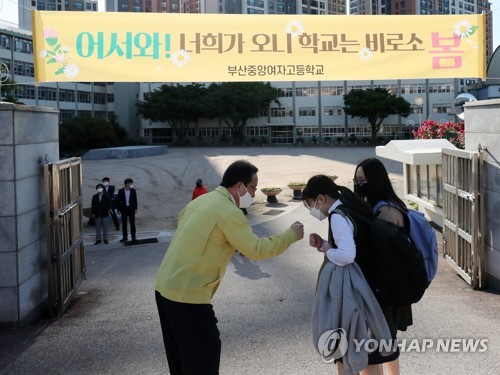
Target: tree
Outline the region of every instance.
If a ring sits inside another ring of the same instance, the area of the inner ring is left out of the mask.
[[[165,122],[169,124],[173,130],[174,134],[181,140],[185,136],[190,124],[202,117],[204,112],[203,99],[206,95],[207,91],[203,84],[193,83],[189,85],[171,84],[165,84],[155,91],[144,101],[137,103],[138,112],[143,118],[158,122]]]
[[[66,121],[60,125],[59,130],[60,142],[60,149],[62,153],[73,152],[82,152],[89,149],[94,148],[112,147],[116,145],[118,139],[114,127],[109,121],[96,118],[90,118],[76,117]]]
[[[354,89],[344,96],[344,109],[346,113],[352,117],[366,118],[371,126],[372,132],[372,143],[375,144],[377,134],[384,119],[391,115],[397,114],[405,118],[410,114],[411,110],[410,103],[404,99],[388,92],[388,90],[380,87],[370,89]]]
[[[270,83],[254,82],[228,82],[224,83],[212,83],[209,88],[209,94],[207,100],[207,109],[209,113],[208,117],[218,117],[231,129],[234,140],[240,142],[244,141],[244,133],[247,122],[250,118],[257,117],[260,111],[267,108],[272,101],[276,102],[279,94],[279,90],[271,86]]]

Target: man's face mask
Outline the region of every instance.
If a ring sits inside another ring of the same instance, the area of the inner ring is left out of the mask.
[[[239,208],[248,208],[253,203],[254,197],[252,197],[245,186],[244,187],[246,191],[246,192],[243,196],[239,196]]]

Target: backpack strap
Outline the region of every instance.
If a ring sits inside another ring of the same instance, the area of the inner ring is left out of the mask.
[[[399,208],[389,202],[384,200],[380,200],[374,205],[372,210],[376,217],[377,216],[378,216],[381,207],[384,206],[389,206],[397,208]]]
[[[381,201],[377,202],[373,208],[373,212],[376,217],[378,217],[380,213],[380,208],[384,206],[389,206],[394,208],[401,212],[403,216],[405,230],[409,233],[410,231],[410,222],[408,216],[408,214],[402,210],[399,206],[394,203],[390,202],[391,201],[379,200]]]

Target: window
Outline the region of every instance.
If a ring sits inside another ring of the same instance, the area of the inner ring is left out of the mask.
[[[35,99],[35,87],[30,85],[19,85],[17,90],[16,91],[16,97],[20,99]]]
[[[97,118],[101,119],[106,120],[106,118],[107,112],[103,111],[94,111],[94,117]]]
[[[15,38],[15,51],[28,54],[33,54],[33,46],[32,41],[27,40],[18,38]]]
[[[60,122],[64,122],[69,120],[73,118],[75,115],[74,110],[62,109],[60,109]]]
[[[305,87],[301,88],[296,88],[296,96],[318,96],[318,88],[316,87]]]
[[[327,86],[321,88],[321,95],[324,96],[343,96],[344,94],[344,87],[342,86]]]
[[[107,93],[94,93],[94,104],[106,104]]]
[[[56,89],[55,88],[45,87],[39,87],[38,92],[38,96],[39,100],[56,101],[57,99],[56,93]]]
[[[78,91],[77,94],[78,99],[76,100],[80,103],[91,103],[91,94],[90,92],[82,91]]]
[[[219,137],[220,134],[219,129],[220,128],[209,128],[203,127],[205,128],[199,128],[198,131],[199,136],[204,137]]]
[[[271,108],[271,117],[291,117],[293,116],[293,112],[292,108],[288,107],[280,107],[278,108],[274,107],[276,108]]]
[[[78,117],[89,118],[93,117],[92,116],[92,111],[88,110],[78,110]]]
[[[279,92],[278,96],[281,97],[291,97],[293,96],[293,92],[292,88],[281,88],[280,90],[279,88]]]
[[[325,106],[324,109],[324,115],[327,116],[341,116],[342,114],[342,107],[338,106]]]
[[[316,114],[316,108],[314,107],[299,107],[299,116],[315,116]]]
[[[34,64],[32,63],[19,61],[15,61],[14,64],[14,75],[26,76],[30,77],[34,77]]]
[[[322,136],[327,137],[334,137],[343,136],[345,133],[345,128],[342,126],[337,126],[333,127],[323,127],[322,130]]]
[[[114,94],[107,94],[107,103],[114,103]]]
[[[304,137],[311,137],[316,136],[316,138],[319,134],[318,128],[316,127],[300,127],[296,129],[297,134],[299,134]]]
[[[10,50],[10,40],[9,36],[2,34],[0,34],[0,47],[1,49],[5,49]]]
[[[440,103],[438,104],[433,104],[432,112],[437,114],[438,113],[452,114],[451,113],[451,104],[449,103]]]
[[[268,134],[268,128],[263,126],[257,126],[255,127],[247,127],[246,131],[246,135],[249,136],[267,136]]]
[[[265,117],[267,118],[269,114],[269,113],[268,109],[262,109],[264,110],[260,110],[258,116],[259,117]]]
[[[75,93],[73,90],[63,89],[59,89],[59,101],[66,102],[75,102]]]

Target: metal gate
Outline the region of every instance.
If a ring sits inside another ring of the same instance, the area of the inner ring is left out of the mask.
[[[82,232],[83,227],[82,220],[82,170],[81,159],[76,157],[45,165],[44,173],[47,211],[46,209],[47,238],[49,257],[48,292],[49,296],[49,312],[51,316],[61,316],[69,305],[85,275],[85,257]]]
[[[482,236],[481,204],[482,198],[480,193],[481,177],[482,153],[462,150],[443,149],[442,171],[443,177],[443,249],[445,258],[461,277],[475,289],[484,287],[484,256]]]

